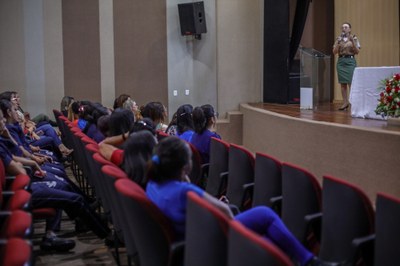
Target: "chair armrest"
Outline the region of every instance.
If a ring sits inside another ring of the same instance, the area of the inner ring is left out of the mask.
[[[228,181],[228,177],[229,173],[228,171],[226,172],[224,172],[220,173],[220,182],[218,188],[218,193],[217,197],[221,196],[221,195],[225,194],[226,185]]]
[[[201,164],[200,169],[201,174],[200,175],[200,179],[198,183],[198,184],[201,188],[205,189],[207,184],[208,179],[209,163],[205,163],[207,164]]]
[[[170,247],[171,255],[169,264],[170,266],[179,265],[183,265],[184,255],[185,245],[185,241],[178,241],[173,243],[172,243]]]
[[[270,198],[270,205],[273,210],[280,216],[281,216],[282,203],[283,197],[282,195],[278,196],[277,196]]]
[[[371,234],[366,236],[353,239],[352,244],[356,249],[357,253],[360,254],[364,261],[366,266],[373,265],[374,257],[375,236],[375,234]]]
[[[308,231],[309,231],[313,232],[317,240],[320,241],[321,239],[321,229],[323,213],[321,212],[317,212],[319,213],[310,214],[305,216],[304,219],[306,222]]]
[[[16,193],[12,191],[2,191],[3,202],[6,203],[4,202],[8,202],[8,200]]]
[[[371,243],[374,243],[376,236],[375,234],[371,234],[366,236],[353,239],[352,244],[357,247],[364,246],[362,245],[367,245]]]
[[[270,200],[271,204],[277,204],[278,202],[282,202],[283,198],[283,196],[278,196],[270,198]]]
[[[248,183],[243,185],[243,196],[241,202],[241,209],[243,210],[250,209],[251,207],[253,197],[254,187],[254,182],[250,183]]]
[[[228,204],[228,206],[231,210],[234,216],[238,215],[240,212],[240,210],[236,205],[232,204]]]
[[[10,211],[0,211],[0,225],[3,225],[5,220],[9,217],[11,216],[12,212]]]
[[[210,163],[206,163],[201,165],[202,176],[205,177],[203,176],[208,176],[208,174]]]
[[[243,185],[244,192],[247,193],[252,193],[254,190],[254,182],[250,183],[248,183]]]

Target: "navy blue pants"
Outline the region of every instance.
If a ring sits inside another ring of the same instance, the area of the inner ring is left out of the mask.
[[[109,228],[103,223],[98,215],[88,204],[82,195],[72,192],[56,188],[57,184],[52,181],[36,181],[31,184],[31,192],[32,190],[31,203],[33,208],[54,208],[58,210],[64,210],[71,219],[78,217],[100,238],[105,238],[109,233]],[[55,230],[59,227],[61,220],[60,211],[55,217],[47,220],[46,225],[46,230]]]

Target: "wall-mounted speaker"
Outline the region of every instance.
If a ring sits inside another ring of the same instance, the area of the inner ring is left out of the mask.
[[[188,3],[178,4],[179,17],[181,30],[181,35],[199,35],[207,32],[206,23],[205,13],[204,8],[204,2],[202,1],[200,2],[194,2]]]

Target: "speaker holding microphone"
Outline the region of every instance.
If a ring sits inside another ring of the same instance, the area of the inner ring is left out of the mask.
[[[207,32],[206,21],[204,7],[204,2],[203,1],[199,2],[194,2],[188,3],[178,4],[179,17],[181,30],[181,35],[191,35],[200,36],[200,34]]]

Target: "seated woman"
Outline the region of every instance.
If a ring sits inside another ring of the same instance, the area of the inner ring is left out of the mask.
[[[239,221],[245,226],[261,235],[278,246],[301,265],[318,265],[319,261],[292,235],[275,212],[269,208],[264,206],[256,207],[241,213],[234,217],[229,208],[226,204],[218,200],[200,188],[188,182],[187,174],[191,171],[191,151],[188,144],[176,137],[171,136],[160,141],[156,147],[151,160],[150,167],[148,175],[149,179],[146,190],[146,194],[155,205],[171,220],[177,235],[184,239],[186,215],[187,192],[192,191],[204,199],[217,208],[230,218]]]
[[[125,143],[130,137],[133,133],[143,131],[148,131],[155,139],[155,130],[154,125],[151,119],[147,118],[143,118],[143,120],[140,120],[134,123],[130,132],[127,132],[123,134],[109,137],[102,141],[99,145],[100,154],[105,158],[118,166],[122,166],[124,155],[124,151],[129,148],[125,147]]]
[[[28,138],[31,145],[40,149],[48,149],[55,152],[60,159],[63,156],[67,156],[72,153],[73,150],[69,149],[62,143],[58,134],[54,128],[45,120],[41,121],[40,123],[36,123],[30,120],[29,117],[24,115],[20,106],[19,97],[16,92],[3,92],[0,97],[3,100],[7,100],[14,104],[16,108],[16,115],[15,119],[20,125],[24,133]],[[32,147],[35,150],[39,150]]]
[[[83,109],[82,117],[86,122],[86,124],[82,131],[84,133],[89,137],[98,143],[104,140],[105,138],[104,134],[98,129],[97,123],[100,117],[101,117],[108,114],[107,109],[99,104],[91,103],[92,104],[85,105]]]
[[[183,139],[189,142],[190,142],[192,136],[194,132],[194,129],[192,116],[193,106],[189,104],[185,104],[180,106],[174,114],[172,119],[169,124],[168,127],[165,132],[169,135],[174,136],[178,136]]]
[[[124,144],[123,157],[121,167],[126,173],[129,177],[143,188],[145,188],[147,183],[146,175],[145,175],[147,163],[150,159],[153,150],[157,142],[156,138],[153,134],[146,130],[141,131],[132,133],[129,137]]]
[[[194,128],[195,132],[191,138],[190,143],[196,147],[200,154],[202,158],[202,163],[208,163],[209,161],[210,146],[211,138],[214,137],[220,139],[222,138],[215,132],[210,131],[215,128],[217,115],[214,110],[214,109],[211,105],[207,104],[200,107],[196,107],[193,111],[192,115],[193,117]]]
[[[0,137],[0,157],[5,167],[7,174],[13,175],[22,174],[27,174],[23,165],[34,168],[31,177],[32,182],[30,187],[32,196],[31,197],[32,208],[57,208],[57,216],[46,221],[46,232],[41,244],[41,249],[49,251],[67,251],[75,247],[75,242],[72,240],[62,239],[57,237],[54,231],[60,227],[61,217],[61,210],[65,210],[68,215],[72,218],[79,217],[101,238],[105,237],[109,234],[109,230],[107,226],[103,224],[98,214],[93,211],[83,195],[75,192],[73,188],[64,185],[63,187],[59,177],[52,180],[48,179],[50,173],[44,173],[38,164],[34,161],[11,154],[6,145],[9,142]],[[2,112],[0,109],[0,136],[9,135],[7,128],[5,126]]]
[[[166,121],[167,115],[167,111],[165,106],[160,102],[148,102],[141,110],[141,114],[143,118],[147,118],[146,117],[151,119],[155,125],[157,131],[164,131],[167,129],[168,125],[164,124],[165,119]]]
[[[69,106],[76,100],[73,97],[69,96],[64,96],[61,101],[60,106],[60,110],[65,117],[68,117],[68,112]]]

